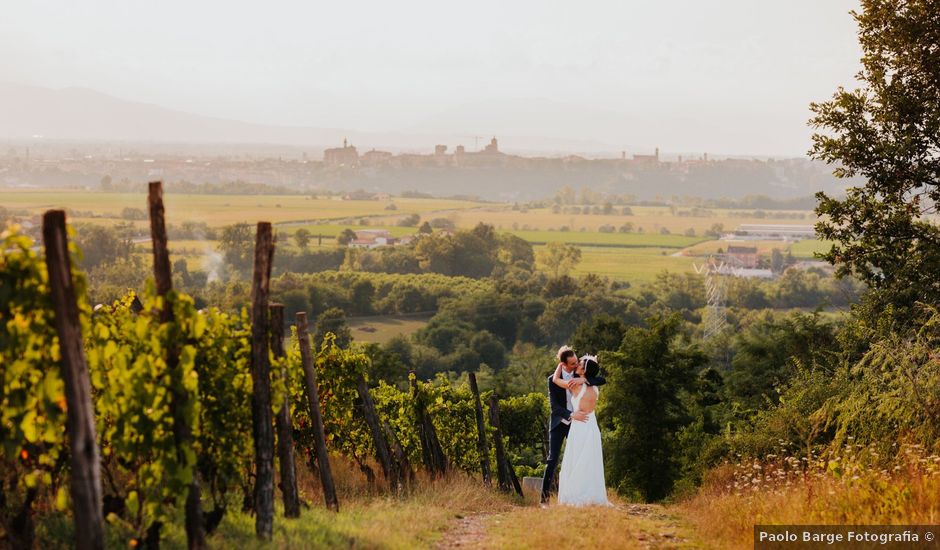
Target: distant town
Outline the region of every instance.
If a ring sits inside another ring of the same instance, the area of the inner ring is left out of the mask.
[[[619,158],[588,158],[574,154],[554,157],[528,157],[504,153],[495,135],[481,148],[472,151],[463,145],[438,144],[424,153],[396,153],[374,148],[362,149],[346,140],[339,146],[325,149],[319,159],[299,150],[294,156],[257,155],[235,148],[229,154],[210,153],[196,146],[188,155],[184,149],[129,144],[40,142],[3,144],[6,153],[0,153],[0,185],[8,187],[42,187],[61,186],[95,188],[119,187],[151,179],[198,184],[241,182],[298,190],[364,191],[397,194],[407,191],[418,191],[439,196],[461,195],[496,201],[542,199],[563,186],[587,186],[602,192],[633,195],[639,198],[686,196],[713,198],[765,195],[777,199],[809,198],[815,191],[839,189],[845,184],[832,178],[830,166],[803,158],[771,159],[710,158],[708,154],[662,157],[658,147],[651,154],[622,152]]]

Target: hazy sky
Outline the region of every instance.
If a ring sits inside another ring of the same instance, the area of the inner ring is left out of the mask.
[[[4,0],[0,31],[0,80],[49,87],[83,86],[124,98],[197,113],[263,123],[348,128],[368,131],[435,132],[566,137],[597,140],[617,147],[758,154],[803,154],[809,146],[808,102],[828,98],[840,83],[851,87],[860,57],[855,24],[848,12],[857,6],[856,0],[570,1],[516,1],[512,0],[328,2],[269,0],[265,2],[169,0],[20,1]]]

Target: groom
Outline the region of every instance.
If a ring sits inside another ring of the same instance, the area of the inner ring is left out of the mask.
[[[602,376],[586,379],[578,377],[575,373],[578,364],[578,360],[574,350],[567,346],[562,346],[558,352],[557,357],[562,367],[562,377],[567,383],[567,389],[562,388],[552,382],[552,374],[548,378],[548,390],[551,412],[549,427],[549,452],[546,463],[546,468],[543,478],[540,501],[543,506],[547,505],[555,476],[562,445],[568,434],[572,420],[584,422],[587,418],[587,414],[581,411],[573,411],[573,407],[571,402],[572,394],[583,384],[599,386],[605,384],[605,380]]]

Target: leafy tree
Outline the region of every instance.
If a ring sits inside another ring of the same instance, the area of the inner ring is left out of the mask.
[[[122,209],[121,217],[126,220],[143,220],[147,219],[147,215],[141,208],[126,207]]]
[[[474,332],[474,327],[468,322],[445,314],[434,316],[428,324],[415,333],[415,338],[417,342],[436,349],[443,354],[448,354],[454,351],[460,342],[467,342]]]
[[[397,226],[406,227],[416,227],[420,222],[420,217],[417,213],[413,213],[400,219]]]
[[[375,294],[375,288],[371,281],[367,279],[363,279],[353,284],[350,290],[351,307],[353,314],[366,315],[373,313],[373,301]]]
[[[619,349],[627,329],[626,325],[618,319],[608,315],[600,315],[591,320],[585,320],[579,324],[573,336],[571,345],[579,354],[588,353],[595,354],[602,351],[615,351]]]
[[[293,237],[299,248],[306,250],[310,242],[312,235],[308,230],[304,228],[300,228],[294,233]]]
[[[433,229],[429,223],[429,222],[425,221],[420,227],[418,231],[419,234],[431,234],[433,233]]]
[[[512,234],[506,233],[499,236],[499,247],[498,258],[503,264],[531,271],[535,262],[535,257],[532,245],[527,241]]]
[[[76,243],[83,252],[81,266],[87,269],[92,269],[104,265],[111,264],[120,259],[130,257],[134,251],[133,234],[133,228],[128,225],[120,225],[113,228],[109,227],[93,225],[81,226],[77,231]]]
[[[341,309],[333,307],[328,309],[319,315],[316,320],[316,327],[314,335],[312,345],[320,346],[328,333],[332,333],[335,337],[335,345],[343,349],[348,348],[352,340],[351,333],[346,323],[346,313]]]
[[[660,500],[668,495],[680,473],[678,432],[692,420],[682,397],[694,385],[695,375],[709,360],[699,349],[682,347],[676,342],[681,326],[681,318],[676,314],[666,318],[649,319],[649,329],[629,328],[619,351],[601,355],[601,365],[608,379],[598,416],[606,430],[605,447],[607,479],[620,493],[650,501]]]
[[[254,240],[254,231],[248,223],[243,222],[224,227],[219,238],[218,250],[223,254],[225,262],[230,265],[238,271],[247,272],[253,264]]]
[[[940,303],[940,286],[936,274],[940,272],[940,228],[924,216],[936,212],[940,197],[940,61],[937,54],[940,31],[935,0],[861,0],[862,11],[853,14],[859,26],[859,39],[863,52],[862,69],[857,76],[863,87],[851,91],[840,88],[829,101],[810,105],[815,114],[809,124],[824,131],[813,136],[812,157],[839,165],[833,173],[840,178],[860,177],[862,181],[847,190],[845,198],[831,197],[822,192],[817,193],[818,235],[836,242],[823,257],[836,266],[838,275],[855,274],[875,290],[872,299],[881,304],[893,304],[904,317],[915,302]]]
[[[835,334],[832,326],[822,321],[819,313],[809,314],[798,312],[781,319],[769,312],[765,312],[736,336],[733,342],[734,356],[731,363],[731,371],[726,378],[730,398],[749,409],[755,410],[778,400],[778,388],[795,373],[797,364],[809,366],[824,366],[828,364],[827,350],[836,348]]]
[[[337,243],[342,246],[346,246],[357,238],[355,231],[349,228],[345,228],[340,234],[337,238]]]
[[[430,228],[441,229],[451,231],[456,230],[456,226],[454,222],[450,219],[446,218],[435,218],[430,221]]]
[[[581,250],[576,247],[558,242],[552,242],[544,246],[536,255],[539,264],[543,265],[550,274],[556,278],[571,271],[581,261]]]

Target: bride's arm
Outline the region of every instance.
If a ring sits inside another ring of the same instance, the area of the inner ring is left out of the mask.
[[[561,373],[562,369],[562,365],[563,364],[559,363],[552,378],[553,383],[562,388],[568,389],[568,385],[567,381],[563,380]]]

